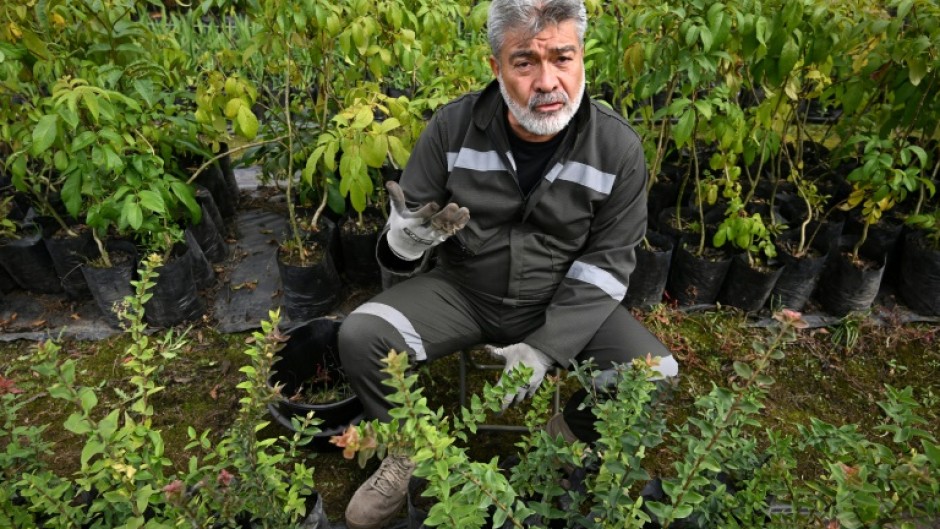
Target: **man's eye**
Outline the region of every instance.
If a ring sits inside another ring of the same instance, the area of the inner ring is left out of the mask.
[[[525,68],[531,65],[530,64],[528,61],[524,61],[522,62],[517,62],[515,65],[516,68]]]
[[[563,63],[568,62],[572,60],[571,58],[572,57],[562,56],[557,59],[558,62]]]

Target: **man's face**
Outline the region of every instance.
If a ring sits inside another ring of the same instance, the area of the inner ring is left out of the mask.
[[[499,82],[501,91],[510,110],[509,123],[515,133],[523,139],[536,142],[549,140],[565,127],[578,110],[584,90],[583,50],[580,46],[574,21],[565,21],[559,24],[547,27],[531,39],[526,39],[523,31],[507,31],[499,58],[490,56],[490,65]]]

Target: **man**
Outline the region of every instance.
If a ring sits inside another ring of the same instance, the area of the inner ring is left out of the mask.
[[[645,233],[647,172],[639,138],[621,117],[584,97],[584,35],[587,17],[582,0],[493,0],[489,10],[490,65],[497,80],[480,92],[465,95],[438,110],[419,140],[398,186],[389,184],[392,205],[388,226],[377,251],[382,267],[406,275],[426,267],[432,248],[438,257],[434,269],[401,282],[353,311],[340,328],[339,347],[345,371],[368,416],[388,421],[381,360],[392,349],[408,352],[415,361],[432,360],[482,342],[509,345],[487,349],[505,360],[507,371],[523,364],[534,370],[528,385],[506,405],[534,394],[549,367],[590,359],[601,369],[649,355],[660,358],[658,369],[665,378],[677,375],[678,367],[670,352],[621,305],[635,261],[634,249]],[[389,457],[355,494],[346,511],[346,524],[352,529],[381,528],[401,507],[414,465],[407,457]],[[550,421],[547,430],[568,440],[591,439],[593,420],[590,410],[578,412],[579,399]]]

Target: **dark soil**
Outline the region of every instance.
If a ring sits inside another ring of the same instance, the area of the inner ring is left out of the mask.
[[[286,264],[293,266],[313,266],[318,263],[324,258],[326,254],[321,245],[314,241],[308,240],[304,242],[303,252],[305,254],[302,260],[299,250],[298,252],[294,247],[283,244],[279,247],[279,255],[281,260]]]
[[[363,215],[361,224],[358,216],[351,216],[345,219],[340,228],[342,235],[365,235],[381,231],[384,225],[384,221],[371,215]]]

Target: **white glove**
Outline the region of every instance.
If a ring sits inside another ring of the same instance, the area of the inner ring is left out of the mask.
[[[387,239],[390,249],[401,259],[411,261],[419,259],[426,251],[442,242],[466,225],[469,220],[469,212],[467,208],[458,207],[455,203],[449,203],[442,211],[436,202],[426,204],[416,211],[412,211],[407,208],[402,190],[396,182],[390,181],[386,185],[390,199],[389,229],[387,233]]]
[[[553,360],[537,349],[525,343],[519,343],[500,348],[489,345],[485,346],[486,351],[495,356],[503,358],[505,362],[504,373],[508,373],[518,366],[523,365],[533,369],[527,385],[521,387],[517,395],[508,395],[504,400],[502,407],[504,411],[510,404],[520,404],[525,398],[533,395],[540,385],[548,370],[553,364]]]

